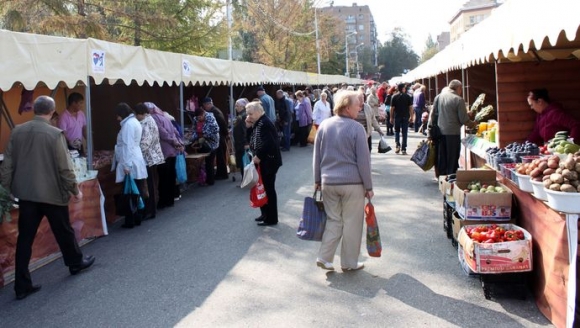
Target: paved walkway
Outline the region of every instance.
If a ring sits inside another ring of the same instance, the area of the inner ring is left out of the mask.
[[[478,279],[466,276],[458,264],[457,254],[442,230],[442,200],[431,172],[424,173],[408,159],[423,136],[410,132],[409,156],[376,153],[376,134],[372,158],[376,208],[383,244],[383,258],[369,258],[363,245],[361,260],[365,262],[365,270],[348,273],[328,273],[316,267],[315,262],[319,243],[299,240],[295,236],[304,197],[312,193],[311,146],[284,153],[284,164],[276,180],[279,196],[280,224],[273,227],[258,227],[253,220],[260,212],[248,206],[248,191],[239,189],[232,180],[216,182],[215,187],[192,187],[174,207],[163,210],[155,220],[145,221],[142,226],[131,230],[112,227],[109,235],[83,247],[84,253],[96,255],[97,261],[91,269],[72,277],[60,259],[32,273],[33,281],[44,286],[41,291],[22,301],[15,301],[11,284],[0,290],[0,327],[351,327],[542,327],[551,326],[538,310],[530,294],[525,301],[508,298],[485,300]],[[335,266],[340,267],[337,256]]]

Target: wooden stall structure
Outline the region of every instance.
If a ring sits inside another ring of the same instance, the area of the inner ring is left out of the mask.
[[[498,123],[497,146],[502,147],[515,141],[523,142],[531,131],[535,121],[535,113],[530,109],[526,99],[529,91],[536,88],[547,88],[553,101],[559,103],[563,109],[576,118],[580,118],[580,82],[577,78],[580,74],[580,18],[560,8],[576,8],[578,4],[573,0],[559,0],[550,4],[530,6],[528,0],[510,0],[495,10],[491,16],[468,31],[459,39],[425,63],[405,76],[406,80],[436,81],[439,90],[454,78],[464,82],[464,99],[471,104],[480,92],[486,94],[486,104],[492,104],[496,110]],[[519,224],[531,233],[534,238],[534,267],[532,288],[539,310],[558,327],[571,327],[580,320],[575,316],[579,301],[576,296],[577,278],[578,214],[565,214],[554,211],[498,174],[501,180],[512,189],[519,208]],[[465,149],[466,161],[459,160],[469,168],[479,166],[486,163],[480,149]]]

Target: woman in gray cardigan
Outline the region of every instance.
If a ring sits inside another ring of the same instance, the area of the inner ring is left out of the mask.
[[[315,189],[322,190],[324,207],[327,215],[327,221],[317,261],[318,266],[327,270],[334,270],[333,261],[338,244],[342,241],[341,248],[341,266],[343,271],[363,269],[364,265],[358,261],[362,239],[365,197],[370,200],[373,196],[370,160],[370,155],[367,144],[367,135],[364,127],[355,120],[358,114],[361,105],[359,94],[353,91],[342,91],[337,96],[334,110],[335,116],[323,121],[319,128],[315,140],[313,162]]]

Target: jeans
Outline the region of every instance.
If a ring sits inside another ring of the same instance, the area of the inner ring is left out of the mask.
[[[395,129],[395,141],[397,146],[402,148],[403,151],[405,151],[407,146],[407,138],[409,122],[409,118],[407,117],[402,117],[398,118],[396,116],[394,121]],[[402,130],[402,145],[399,138],[401,130]]]
[[[418,132],[422,124],[421,119],[422,114],[422,110],[423,109],[414,107],[414,112],[415,116],[414,127],[415,132]]]
[[[286,150],[288,150],[290,149],[291,129],[291,124],[289,123],[284,123],[284,125],[282,125],[283,138],[282,141],[282,148]]]

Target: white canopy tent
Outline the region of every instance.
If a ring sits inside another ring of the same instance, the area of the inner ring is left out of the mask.
[[[489,17],[466,32],[456,41],[437,54],[431,59],[405,75],[405,79],[412,80],[434,76],[451,70],[464,68],[484,63],[491,63],[497,60],[517,61],[538,59],[543,60],[551,60],[559,58],[580,57],[580,39],[578,34],[580,23],[580,17],[575,13],[580,12],[580,2],[576,0],[554,0],[548,3],[538,0],[508,0],[501,6],[494,10]]]

